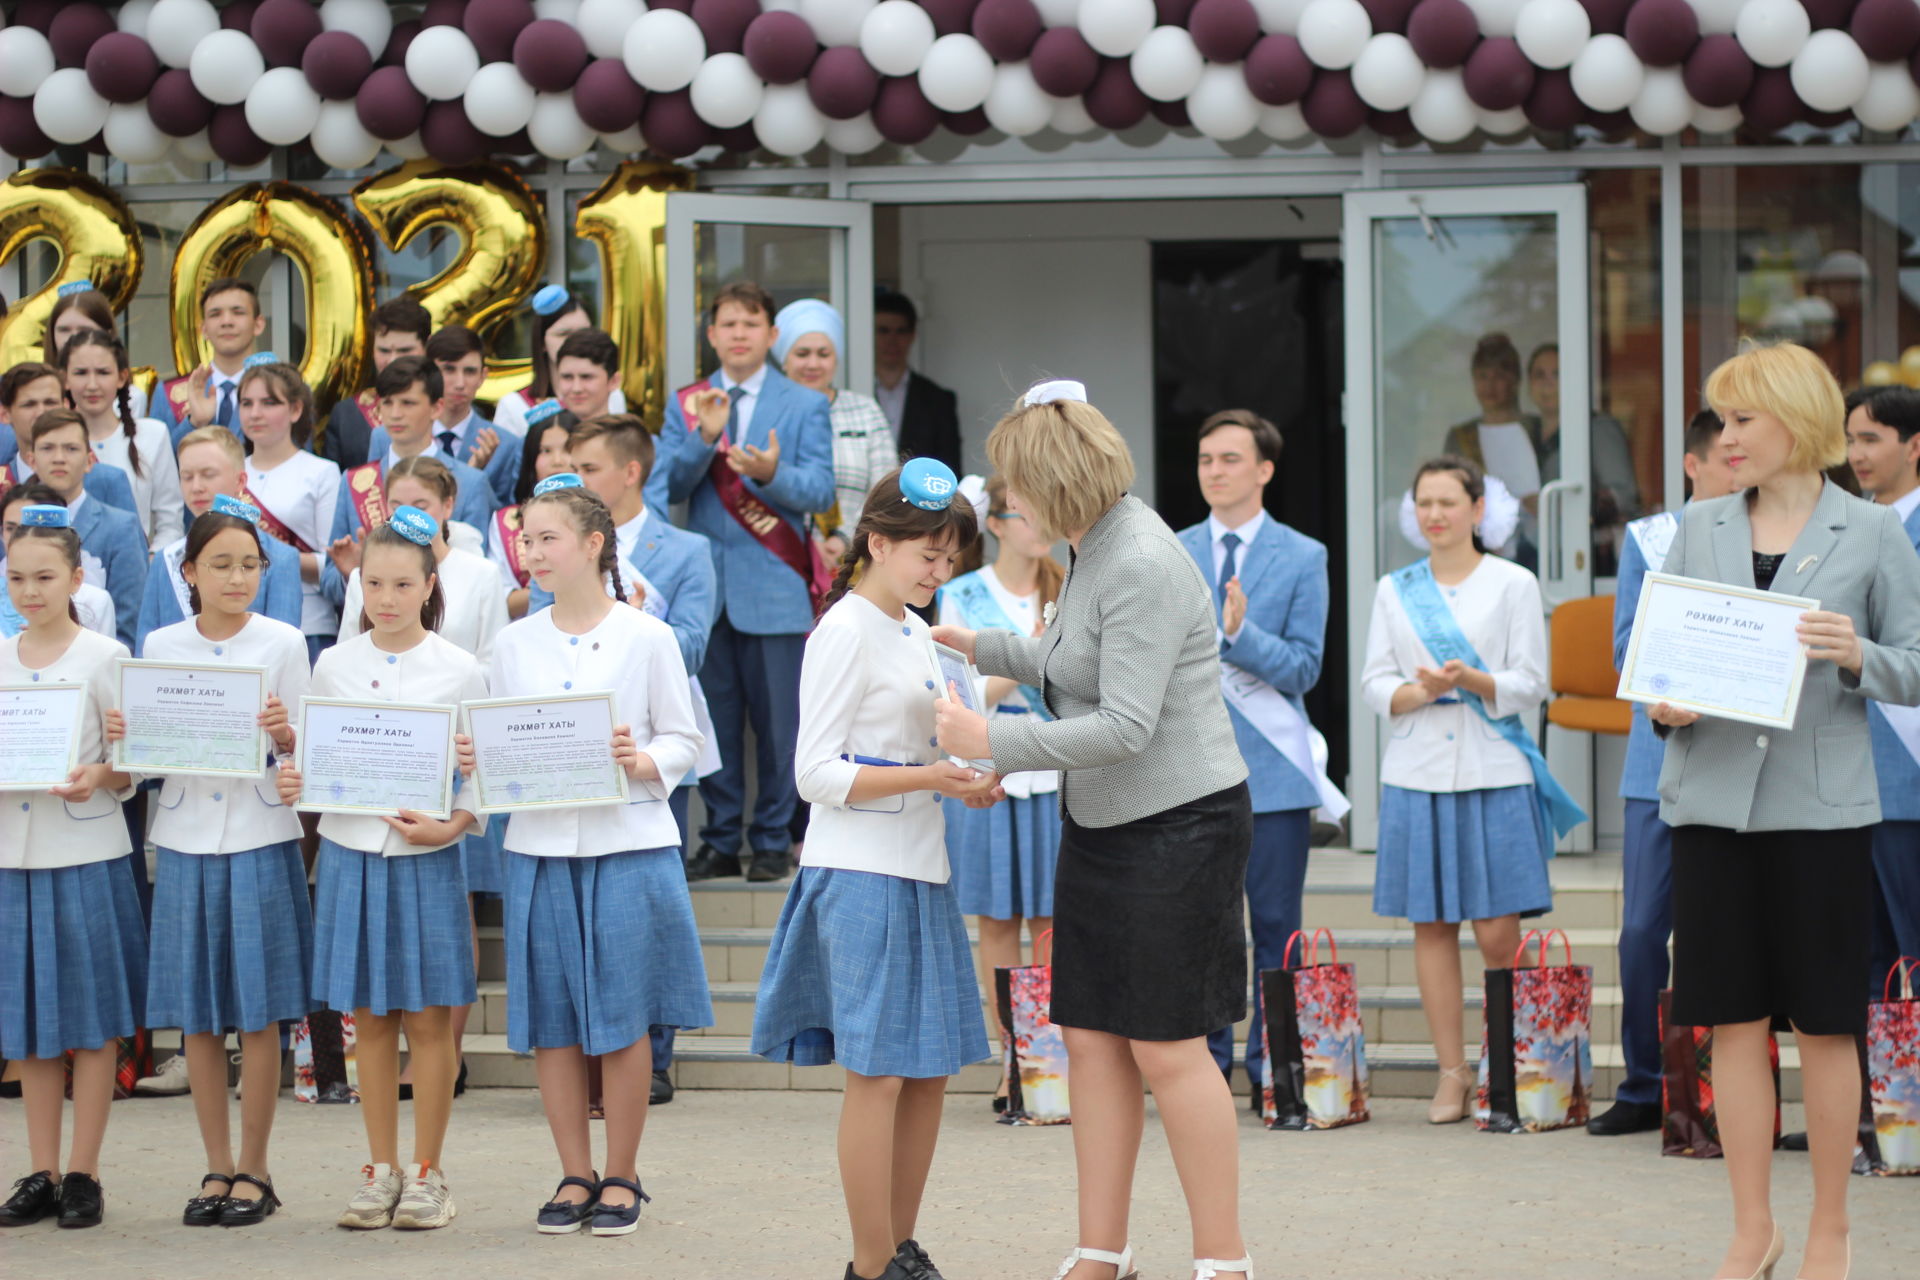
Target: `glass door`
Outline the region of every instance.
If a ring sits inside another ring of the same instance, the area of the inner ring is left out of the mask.
[[[1451,450],[1480,461],[1520,502],[1518,518],[1495,550],[1537,572],[1547,607],[1591,593],[1593,580],[1589,510],[1589,422],[1583,413],[1554,414],[1548,423],[1529,400],[1529,372],[1551,357],[1557,366],[1559,404],[1589,405],[1588,279],[1585,189],[1570,185],[1375,191],[1348,194],[1344,201],[1347,473],[1349,524],[1349,656],[1355,681],[1362,669],[1377,578],[1422,557],[1426,548],[1410,518],[1409,483],[1420,461]],[[1350,700],[1352,843],[1362,849],[1376,845],[1382,722],[1357,694]],[[1560,782],[1591,812],[1591,741],[1586,735],[1556,733],[1549,742],[1549,759]],[[1562,848],[1592,847],[1592,823],[1570,834]]]

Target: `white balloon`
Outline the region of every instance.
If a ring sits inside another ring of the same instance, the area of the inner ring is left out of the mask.
[[[1463,0],[1475,15],[1481,34],[1486,37],[1512,37],[1515,33],[1517,15],[1527,0]]]
[[[1618,35],[1604,34],[1592,38],[1571,65],[1571,87],[1582,102],[1597,111],[1612,112],[1626,108],[1638,94],[1646,70],[1624,38]]]
[[[473,76],[462,99],[463,106],[469,119],[480,132],[495,137],[506,137],[529,125],[536,105],[537,93],[511,61],[484,64]]]
[[[1805,45],[1811,33],[1811,19],[1798,0],[1747,0],[1737,14],[1733,33],[1745,53],[1759,66],[1779,67],[1788,65]]]
[[[1358,0],[1313,0],[1300,14],[1298,22],[1298,38],[1303,50],[1316,65],[1330,69],[1344,69],[1352,65],[1372,35],[1371,18]]]
[[[579,11],[582,5],[582,0],[534,0],[534,8],[536,19],[561,21],[571,25],[576,25]]]
[[[1696,130],[1703,134],[1728,134],[1737,129],[1743,119],[1743,113],[1738,105],[1716,108],[1710,108],[1696,103],[1691,114],[1691,123]]]
[[[382,0],[324,0],[319,10],[323,29],[327,31],[344,31],[357,37],[376,61],[382,55],[390,38],[393,24],[391,12]],[[357,148],[351,151],[343,149],[341,154],[358,154]]]
[[[590,151],[597,140],[597,135],[581,118],[575,105],[572,90],[556,93],[539,93],[527,127],[530,139],[541,154],[557,160],[571,159]]]
[[[1813,33],[1791,63],[1790,78],[1793,89],[1803,102],[1817,111],[1842,111],[1850,109],[1865,94],[1870,68],[1867,57],[1850,35],[1840,30],[1824,29]]]
[[[1080,0],[1075,24],[1083,37],[1096,52],[1109,57],[1129,57],[1138,49],[1159,22],[1154,0]]]
[[[1026,61],[1001,64],[996,68],[993,86],[984,104],[986,117],[993,127],[1012,137],[1028,136],[1048,127],[1052,120],[1054,99],[1039,88]]]
[[[702,120],[716,128],[728,129],[744,125],[753,119],[762,101],[765,86],[742,54],[722,52],[706,59],[690,85],[690,103]]]
[[[1101,127],[1087,111],[1082,98],[1075,96],[1054,99],[1049,127],[1056,132],[1071,137],[1085,136],[1097,132]]]
[[[1530,123],[1523,108],[1516,107],[1499,111],[1490,111],[1476,105],[1475,112],[1477,125],[1481,131],[1492,137],[1502,139],[1515,137],[1530,128]]]
[[[1044,27],[1075,26],[1083,7],[1079,0],[1033,0]]]
[[[148,37],[149,22],[156,0],[127,0],[115,15],[116,26],[119,31],[135,35],[144,39]]]
[[[1247,85],[1242,63],[1207,65],[1197,86],[1187,99],[1188,111],[1194,125],[1203,135],[1218,141],[1233,141],[1253,133],[1258,126],[1262,104],[1253,96]]]
[[[574,22],[594,58],[617,58],[622,56],[627,33],[646,11],[645,0],[584,0]]]
[[[202,130],[190,135],[173,139],[175,152],[183,159],[190,163],[205,164],[214,162],[217,156],[211,145],[208,130]]]
[[[916,74],[938,35],[932,18],[926,10],[912,0],[884,0],[865,15],[861,25],[857,44],[864,57],[883,76],[904,76]]]
[[[1383,111],[1394,111],[1407,108],[1419,93],[1426,67],[1406,36],[1393,33],[1383,33],[1372,36],[1353,64],[1351,74],[1353,88],[1360,98],[1370,106]]]
[[[1163,102],[1174,102],[1184,98],[1198,85],[1205,63],[1186,28],[1168,25],[1154,28],[1130,57],[1130,71],[1135,83],[1148,98]]]
[[[354,103],[350,101],[330,101],[322,103],[319,115],[308,139],[316,155],[332,169],[351,170],[364,168],[372,164],[381,150],[382,142],[366,131],[359,121]]]
[[[1570,66],[1591,36],[1591,19],[1584,6],[1576,0],[1528,0],[1517,13],[1514,36],[1521,50],[1537,67],[1558,69]]]
[[[1277,106],[1263,106],[1258,127],[1262,134],[1277,141],[1286,142],[1299,140],[1311,134],[1311,127],[1306,121],[1299,104],[1285,104]]]
[[[599,141],[602,148],[617,155],[630,155],[646,150],[646,143],[637,123],[615,133],[604,133],[600,135]]]
[[[1721,34],[1730,34],[1734,32],[1738,15],[1747,0],[1686,0],[1690,7],[1694,10],[1702,35]]]
[[[409,80],[423,95],[432,100],[450,100],[462,97],[479,68],[479,57],[473,42],[461,28],[450,26],[435,26],[423,30],[416,35],[406,51],[405,67]]]
[[[1920,115],[1920,86],[1916,84],[1906,62],[1872,63],[1864,92],[1853,105],[1853,112],[1866,127],[1885,132],[1899,132]]]
[[[249,128],[264,141],[276,146],[290,146],[308,137],[317,122],[321,100],[299,67],[287,66],[270,69],[255,82],[245,101],[245,115]]]
[[[1479,124],[1475,106],[1465,90],[1462,72],[1457,68],[1429,70],[1409,110],[1412,122],[1421,135],[1432,141],[1444,143],[1458,142],[1469,136]]]
[[[876,6],[877,0],[800,0],[798,11],[807,22],[823,47],[858,45],[863,21]]]
[[[388,140],[383,143],[384,149],[400,160],[414,160],[427,158],[429,154],[417,131],[400,140]]]
[[[56,143],[71,145],[87,142],[100,132],[107,119],[109,103],[92,89],[83,68],[63,68],[54,71],[44,79],[32,95],[34,120],[41,132]]]
[[[885,138],[873,123],[869,114],[863,113],[850,119],[825,121],[824,138],[827,144],[840,154],[850,156],[865,155],[884,144]]]
[[[1312,0],[1251,0],[1262,31],[1266,33],[1297,34],[1300,15]]]
[[[155,126],[143,102],[131,104],[117,104],[110,106],[104,127],[104,140],[109,152],[128,164],[151,164],[162,160],[172,147],[173,139]]]
[[[1640,89],[1628,107],[1635,125],[1656,137],[1677,133],[1691,124],[1694,104],[1686,90],[1680,69],[1676,67],[1654,67],[1646,69]]]
[[[970,35],[956,33],[936,39],[923,61],[918,76],[920,90],[935,107],[947,112],[964,112],[983,105],[993,86],[995,63],[979,41]]]
[[[266,70],[264,58],[259,48],[247,34],[233,30],[220,30],[203,39],[196,48],[188,70],[193,84],[202,96],[217,104],[231,105],[243,102],[254,85]]]
[[[158,0],[148,15],[147,37],[161,63],[170,68],[189,69],[196,46],[205,38],[221,30],[219,14],[209,0]]]
[[[14,26],[0,31],[0,92],[13,97],[26,97],[34,95],[41,84],[55,72],[56,60],[47,37],[31,27]]]
[[[762,145],[775,154],[789,157],[802,155],[819,145],[825,138],[825,119],[814,106],[804,83],[768,87],[753,120],[755,132]]]
[[[641,86],[653,92],[672,92],[689,86],[706,56],[705,40],[700,28],[688,14],[668,9],[647,10],[629,29],[624,40],[621,55],[629,73]]]

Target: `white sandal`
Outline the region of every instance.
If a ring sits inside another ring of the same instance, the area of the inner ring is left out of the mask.
[[[1238,1260],[1202,1259],[1194,1259],[1193,1264],[1196,1273],[1195,1280],[1215,1280],[1219,1272],[1242,1273],[1246,1280],[1254,1280],[1250,1256],[1244,1256]]]
[[[1132,1251],[1129,1243],[1120,1253],[1097,1249],[1076,1246],[1063,1262],[1053,1280],[1065,1280],[1077,1263],[1084,1260],[1112,1264],[1117,1268],[1117,1280],[1138,1280],[1139,1273],[1132,1266]]]

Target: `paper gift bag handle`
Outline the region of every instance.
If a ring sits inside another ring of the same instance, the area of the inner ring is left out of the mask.
[[[1321,927],[1314,930],[1314,942],[1315,964],[1319,963],[1317,959],[1318,943],[1323,934],[1325,938],[1329,949],[1329,959],[1328,964],[1338,964],[1337,944],[1330,928]]]
[[[1573,961],[1570,940],[1564,930],[1556,928],[1551,930],[1528,930],[1515,953],[1513,968],[1521,967],[1527,948],[1537,939],[1539,943],[1539,968],[1547,968],[1547,954],[1553,938],[1558,937],[1564,948],[1566,965],[1571,968]]]
[[[1052,961],[1054,930],[1050,928],[1041,933],[1033,942],[1033,953],[1035,966],[1050,968]]]
[[[1920,971],[1920,957],[1911,957],[1901,956],[1890,969],[1883,984],[1883,1002],[1890,1000],[1893,980],[1897,973],[1900,978],[1900,999],[1906,1001],[1914,999],[1913,980],[1914,972]]]
[[[1285,969],[1293,952],[1295,940],[1301,940],[1301,967],[1318,967],[1318,942],[1323,935],[1328,943],[1330,955],[1329,963],[1337,963],[1337,944],[1331,929],[1323,926],[1314,930],[1310,934],[1305,930],[1295,930],[1289,937],[1283,951],[1281,968]]]

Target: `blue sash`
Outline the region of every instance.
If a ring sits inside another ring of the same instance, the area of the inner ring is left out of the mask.
[[[1423,644],[1438,662],[1457,659],[1480,672],[1488,670],[1441,595],[1426,558],[1392,573],[1391,577],[1399,599]],[[1546,760],[1525,729],[1518,714],[1495,718],[1479,696],[1460,686],[1454,692],[1525,757],[1532,772],[1537,795],[1544,817],[1558,838],[1589,817],[1550,773]]]
[[[950,582],[943,590],[953,596],[970,624],[977,629],[997,629],[1025,635],[1000,605],[990,589],[976,572]],[[1045,721],[1056,719],[1046,706],[1042,691],[1036,687],[1022,684],[1018,686],[1018,692],[1027,705],[1027,709]]]

